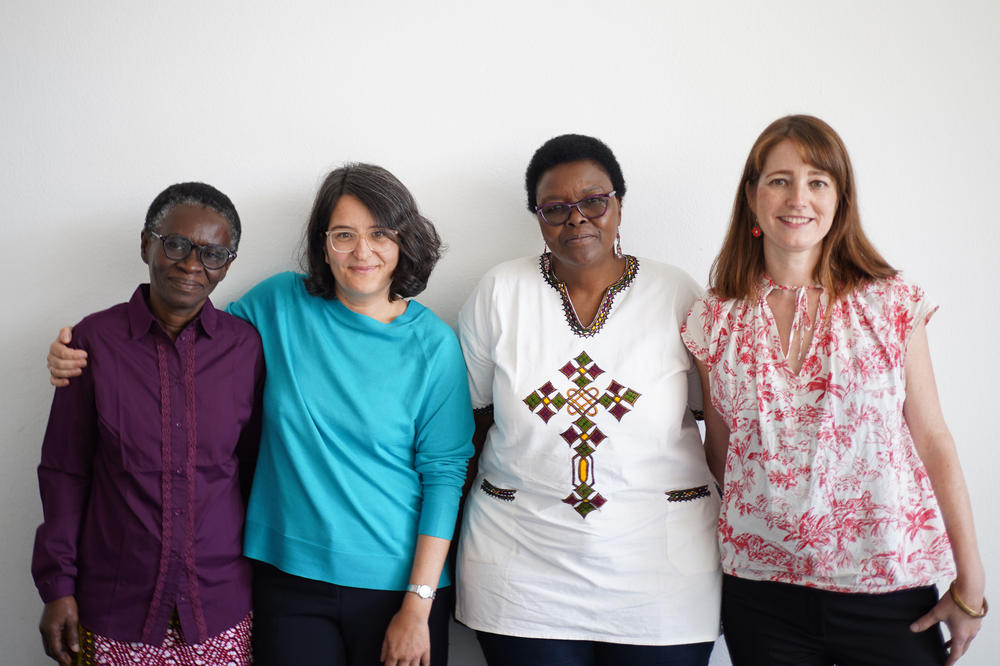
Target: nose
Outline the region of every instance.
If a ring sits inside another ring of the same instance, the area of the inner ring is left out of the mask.
[[[179,267],[186,272],[191,273],[203,271],[203,265],[201,264],[199,252],[197,248],[192,247],[188,255],[183,259],[176,262]]]
[[[803,208],[806,204],[809,192],[808,183],[803,182],[795,185],[789,190],[788,199],[788,205],[794,208]]]
[[[580,224],[587,220],[580,210],[578,205],[571,205],[569,217],[566,222],[567,225],[575,226]]]
[[[359,236],[357,244],[352,252],[357,258],[364,258],[369,256],[373,253],[367,239],[366,235]]]

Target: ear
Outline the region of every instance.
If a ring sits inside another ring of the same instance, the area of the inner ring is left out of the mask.
[[[153,237],[141,230],[140,235],[140,255],[144,263],[148,265],[149,263],[151,241]]]
[[[756,187],[748,181],[745,185],[744,191],[747,203],[754,215],[756,215]]]

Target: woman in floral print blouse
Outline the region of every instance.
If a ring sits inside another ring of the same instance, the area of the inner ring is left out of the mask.
[[[681,334],[696,359],[705,393],[706,419],[714,424],[706,444],[712,471],[725,488],[718,534],[724,572],[722,625],[734,664],[952,664],[966,651],[986,612],[984,568],[978,551],[969,499],[951,435],[941,415],[924,326],[935,311],[920,288],[904,282],[868,241],[860,225],[852,167],[841,139],[825,122],[811,116],[789,116],[773,122],[757,139],[746,162],[726,239],[713,267],[710,292],[694,305]],[[935,583],[954,578],[950,591],[938,598]],[[943,642],[940,621],[949,625],[951,644]]]

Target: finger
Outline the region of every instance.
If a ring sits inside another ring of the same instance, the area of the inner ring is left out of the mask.
[[[51,377],[64,379],[78,376],[82,374],[82,370],[76,362],[69,364],[69,362],[59,362],[52,365],[49,369]]]
[[[77,621],[67,622],[66,635],[69,650],[74,653],[78,653],[80,651],[78,627]]]
[[[72,337],[72,329],[68,327],[61,328],[57,337],[58,341],[64,344],[71,342]]]
[[[69,663],[69,656],[63,648],[60,632],[58,627],[49,625],[41,628],[43,644],[46,655],[53,659],[62,663]]]
[[[911,632],[918,633],[925,631],[935,625],[938,621],[936,614],[932,611],[926,614],[910,625]]]
[[[66,379],[53,377],[50,373],[50,379],[49,377],[50,384],[56,387],[63,387],[68,386],[70,382]]]
[[[420,662],[420,666],[431,666],[431,652],[429,648],[421,655]]]

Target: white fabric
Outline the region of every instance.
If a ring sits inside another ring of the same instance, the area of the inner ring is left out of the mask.
[[[476,630],[523,637],[588,640],[649,645],[714,641],[719,632],[720,575],[715,534],[719,501],[707,467],[697,426],[688,409],[689,379],[697,374],[678,334],[683,317],[702,290],[680,269],[641,259],[635,280],[616,296],[604,326],[592,337],[578,337],[568,324],[560,294],[543,279],[537,256],[510,261],[488,272],[459,314],[460,337],[467,364],[474,408],[493,404],[495,425],[490,431],[466,506],[459,550],[457,619]],[[524,400],[549,381],[564,399],[580,389],[559,370],[583,352],[603,371],[584,388],[600,399],[613,380],[640,393],[633,405],[617,402],[630,410],[618,420],[602,403],[585,410],[606,438],[597,445],[581,474],[576,452],[561,435],[579,417],[566,402],[546,424]],[[584,473],[605,503],[584,517],[566,502]],[[664,493],[708,485],[710,495],[684,502],[670,502]],[[499,489],[517,490],[509,501],[481,490],[484,479]]]
[[[937,310],[926,301],[923,291],[896,278],[871,284],[844,297],[826,312],[824,294],[816,318],[818,327],[798,375],[793,375],[781,351],[776,325],[765,298],[777,286],[766,276],[754,301],[721,300],[709,294],[695,304],[681,332],[688,349],[709,368],[712,402],[730,429],[720,537],[723,571],[740,577],[808,585],[831,591],[881,593],[930,584],[953,576],[954,566],[939,507],[903,416],[906,387],[904,368],[907,345],[915,328]]]

